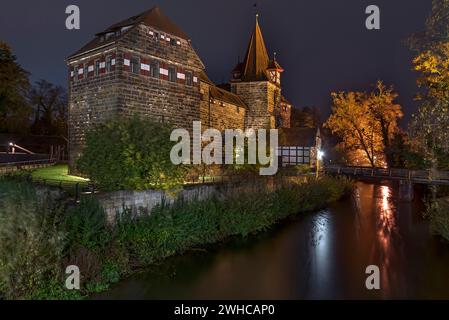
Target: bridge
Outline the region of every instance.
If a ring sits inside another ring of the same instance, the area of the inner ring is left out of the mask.
[[[413,184],[438,185],[449,185],[449,171],[425,170],[417,170],[394,168],[361,167],[357,166],[346,166],[330,165],[324,167],[324,171],[328,174],[333,175],[343,175],[358,179],[375,180],[380,181],[385,180],[398,181],[400,197],[405,200],[413,200]]]

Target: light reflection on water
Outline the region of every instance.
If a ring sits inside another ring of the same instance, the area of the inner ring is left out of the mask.
[[[396,197],[396,187],[392,184],[379,185],[366,183],[357,183],[357,188],[353,196],[343,201],[333,204],[329,208],[318,213],[303,214],[276,227],[271,231],[243,239],[234,239],[225,244],[171,258],[143,273],[135,275],[114,286],[107,292],[100,294],[94,298],[121,299],[299,299],[306,298],[313,299],[430,298],[449,298],[449,246],[430,235],[427,224],[421,217],[422,205],[417,201],[413,203],[401,203]],[[368,291],[365,286],[365,268],[370,264],[378,265],[381,272],[381,290]]]
[[[392,281],[392,277],[395,276],[394,272],[390,272],[390,267],[391,245],[393,234],[396,228],[396,221],[394,208],[391,200],[392,194],[392,189],[388,186],[380,186],[380,195],[377,199],[377,204],[376,208],[377,214],[377,233],[380,246],[380,254],[382,263],[380,264],[381,276],[381,286],[386,295],[390,290],[389,285]]]

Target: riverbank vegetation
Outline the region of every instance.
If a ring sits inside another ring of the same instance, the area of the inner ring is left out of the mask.
[[[447,197],[445,198],[441,198],[435,201],[428,204],[426,213],[430,219],[430,228],[432,232],[436,235],[440,236],[447,241],[449,241],[449,198]]]
[[[136,218],[127,212],[117,217],[114,224],[108,223],[105,212],[94,197],[83,198],[78,206],[68,205],[58,193],[36,188],[25,182],[0,181],[0,295],[7,299],[67,299],[82,298],[93,292],[101,291],[127,274],[172,255],[181,253],[188,249],[218,242],[232,236],[245,236],[265,230],[282,219],[307,211],[317,210],[338,199],[352,190],[352,184],[348,179],[323,177],[318,180],[310,179],[303,181],[284,183],[275,188],[266,182],[234,188],[225,189],[220,195],[205,200],[187,202],[180,200],[171,205],[163,204],[154,208],[150,215],[142,215]],[[65,268],[70,265],[79,266],[81,273],[81,291],[70,291],[65,288]]]

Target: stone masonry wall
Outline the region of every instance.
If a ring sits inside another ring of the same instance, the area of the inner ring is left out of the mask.
[[[202,95],[200,109],[202,128],[206,129],[210,127],[222,131],[226,129],[245,129],[245,116],[246,112],[245,108],[228,103],[222,103],[219,101],[210,102],[209,89],[209,84],[202,82],[200,86]]]
[[[83,54],[69,60],[69,164],[71,172],[75,172],[75,163],[82,151],[85,140],[85,133],[93,125],[106,122],[111,119],[124,116],[130,116],[136,114],[152,118],[156,121],[163,121],[172,124],[177,127],[191,128],[193,121],[200,119],[200,111],[199,74],[204,66],[188,41],[183,39],[175,38],[165,34],[163,40],[158,32],[144,25],[139,25],[132,29],[115,43],[111,44],[105,48]],[[157,62],[158,70],[157,77],[151,77],[149,70],[143,69],[152,62]],[[129,64],[130,59],[136,57],[140,68],[138,74],[133,74]],[[167,72],[170,65],[176,68],[176,78],[174,82],[169,81]],[[192,74],[191,83],[186,83],[186,73]],[[112,58],[111,67],[106,69],[107,58]],[[129,65],[124,65],[126,59]]]
[[[275,120],[274,107],[281,99],[280,89],[275,85],[267,81],[261,81],[259,82],[237,82],[231,83],[232,90],[241,97],[248,107],[246,114],[246,128],[261,129],[274,128],[276,127]]]
[[[291,105],[284,102],[281,102],[277,107],[275,113],[276,111],[276,116],[281,118],[282,119],[282,123],[280,127],[285,128],[290,128],[291,126],[291,110],[292,106]]]
[[[121,89],[120,104],[121,113],[126,116],[136,114],[149,116],[158,121],[168,122],[176,127],[191,128],[193,121],[197,121],[200,117],[200,102],[201,96],[199,90],[199,73],[204,66],[188,41],[167,35],[163,39],[156,37],[157,31],[144,25],[138,25],[119,41],[120,49],[118,54],[119,66],[122,70],[120,77],[120,85]],[[155,61],[159,68],[159,77],[153,78],[149,71],[142,69],[139,74],[132,73],[129,67],[124,66],[124,60],[134,58],[138,59],[141,64],[151,65]],[[170,67],[176,67],[176,81],[169,81],[168,75],[164,73]],[[186,71],[192,74],[192,84],[188,85],[185,78]]]
[[[219,191],[219,187],[216,185],[200,185],[186,188],[177,194],[173,194],[160,190],[130,191],[119,191],[97,195],[97,197],[102,206],[105,210],[109,221],[113,222],[116,216],[122,214],[126,210],[130,210],[133,216],[136,216],[151,213],[152,209],[163,202],[171,204],[177,199],[182,199],[189,201],[196,199],[201,200],[207,199]]]
[[[74,61],[70,64],[69,87],[69,101],[68,120],[69,142],[69,165],[72,170],[74,165],[82,150],[84,144],[86,131],[92,126],[106,121],[116,116],[119,111],[118,105],[119,97],[119,87],[117,71],[115,67],[107,73],[106,68],[100,68],[96,75],[94,68],[95,61],[105,62],[106,56],[116,57],[116,48],[102,52]],[[83,74],[79,74],[79,70],[83,70]],[[85,70],[92,70],[86,74]]]

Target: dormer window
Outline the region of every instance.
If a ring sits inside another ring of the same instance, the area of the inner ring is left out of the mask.
[[[129,30],[132,26],[126,26],[121,28],[121,33],[123,33]]]
[[[108,32],[107,34],[106,32],[105,39],[106,40],[107,40],[113,37],[115,33],[113,32]]]

